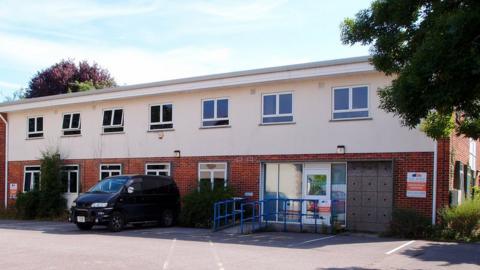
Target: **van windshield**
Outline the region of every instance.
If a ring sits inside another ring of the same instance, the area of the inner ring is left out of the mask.
[[[98,183],[89,190],[88,193],[116,193],[121,190],[124,185],[125,185],[129,178],[127,177],[114,177],[112,178],[108,178]]]

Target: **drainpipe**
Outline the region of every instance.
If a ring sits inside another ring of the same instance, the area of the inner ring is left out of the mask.
[[[8,142],[9,126],[7,121],[1,113],[0,114],[0,119],[4,122],[5,126],[5,178],[4,176],[5,184],[5,191],[4,204],[5,210],[8,206],[8,161]]]
[[[433,185],[432,196],[433,196],[432,201],[432,224],[433,226],[436,222],[436,207],[437,187],[437,174],[438,148],[438,142],[439,141],[435,140],[434,147],[434,151],[433,177],[432,182],[433,180]]]

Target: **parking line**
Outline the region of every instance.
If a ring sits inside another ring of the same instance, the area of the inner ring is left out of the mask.
[[[416,240],[412,240],[399,246],[385,253],[387,255],[389,255],[409,245],[414,243],[415,241]]]
[[[215,249],[213,242],[210,240],[209,239],[209,243],[211,247],[211,249],[213,254],[217,265],[219,270],[224,270],[224,268],[223,264],[220,259]]]
[[[163,265],[163,270],[166,270],[168,268],[169,262],[173,252],[175,246],[176,240],[176,239],[175,237],[172,241],[172,243],[169,250],[167,257],[165,260],[164,264]]]
[[[295,244],[291,244],[287,246],[289,247],[293,247],[302,245],[310,243],[319,241],[329,239],[337,236],[335,235],[331,236],[328,236],[315,239],[305,241],[300,243]]]

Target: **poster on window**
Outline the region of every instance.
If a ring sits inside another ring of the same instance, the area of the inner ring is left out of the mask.
[[[10,183],[9,186],[9,198],[12,199],[16,199],[17,195],[17,184],[15,183]]]
[[[426,198],[427,184],[427,173],[425,172],[408,172],[407,175],[407,182],[406,195],[407,197],[420,198]]]

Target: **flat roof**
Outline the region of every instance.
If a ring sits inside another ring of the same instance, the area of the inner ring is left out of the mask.
[[[331,60],[281,66],[239,71],[209,75],[191,77],[139,84],[100,89],[88,91],[53,95],[35,98],[24,99],[8,102],[0,103],[0,112],[5,112],[26,109],[30,109],[36,107],[33,103],[42,103],[41,107],[70,104],[74,102],[58,104],[49,101],[72,99],[83,97],[92,96],[88,101],[96,101],[95,96],[98,96],[113,93],[119,93],[148,88],[154,88],[178,85],[188,84],[192,90],[201,88],[196,88],[191,84],[204,83],[210,81],[217,81],[216,86],[212,87],[203,86],[203,89],[210,88],[220,87],[219,81],[227,79],[237,79],[237,85],[241,85],[241,79],[246,77],[253,76],[276,73],[287,73],[297,71],[330,67],[342,65],[348,65],[360,63],[369,63],[370,56],[355,57]],[[118,94],[109,98],[103,98],[98,100],[115,99],[121,98]],[[168,93],[186,91],[184,90],[173,90],[171,91],[163,91]],[[162,94],[161,90],[150,94]],[[225,87],[230,87],[236,84],[226,84]],[[19,106],[17,105],[32,104],[31,106]],[[370,63],[371,69],[366,71],[374,71],[373,67]],[[359,71],[352,70],[350,73],[354,73]],[[82,103],[86,100],[82,100],[77,103]],[[264,81],[274,81],[274,79]],[[295,79],[294,77],[286,79]],[[130,97],[126,95],[124,98]]]

